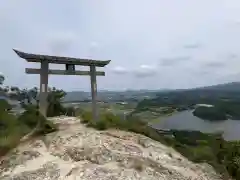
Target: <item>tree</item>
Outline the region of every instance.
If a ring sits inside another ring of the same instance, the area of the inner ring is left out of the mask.
[[[27,88],[21,89],[20,89],[17,87],[11,86],[13,87],[7,88],[6,89],[7,93],[11,99],[14,99],[19,101],[23,104],[25,105],[28,104],[33,104],[33,100],[36,101],[37,101],[38,93],[38,89],[35,87],[31,89],[25,89]]]
[[[1,86],[4,82],[5,78],[3,74],[1,72],[0,75],[0,84]]]
[[[63,107],[61,103],[61,100],[65,97],[66,93],[62,89],[58,89],[54,87],[52,88],[49,87],[48,90],[48,95],[47,99],[48,103],[47,114],[48,117],[57,116],[64,114],[67,114],[65,113],[69,111]],[[31,89],[27,89],[19,90],[18,95],[18,100],[22,102],[23,102],[24,106],[29,106],[33,107],[33,105],[37,105],[39,94],[39,89],[36,87],[35,87]],[[25,100],[27,100],[27,104],[26,105]],[[36,104],[32,103],[35,101]]]
[[[55,88],[54,86],[53,88],[49,88],[48,99],[48,101],[49,103],[58,101],[59,102],[65,97],[66,93],[66,92],[61,89],[60,90]]]
[[[49,89],[48,99],[48,103],[47,116],[51,117],[54,116],[58,116],[63,114],[67,111],[66,110],[61,104],[61,100],[65,97],[66,94],[67,93],[62,90],[59,90],[54,87]]]
[[[21,89],[15,86],[10,87],[6,85],[3,90],[7,93],[10,98],[13,99],[20,101],[22,105],[22,107],[26,109],[26,108],[30,106],[32,108],[38,109],[38,104],[39,90],[36,86],[30,89]],[[54,87],[50,88],[49,86],[48,91],[48,93],[47,102],[48,100],[47,116],[51,117],[53,116],[57,116],[65,114],[66,115],[74,115],[74,109],[72,108],[64,108],[61,103],[62,99],[65,97],[66,93],[62,89],[58,89]]]

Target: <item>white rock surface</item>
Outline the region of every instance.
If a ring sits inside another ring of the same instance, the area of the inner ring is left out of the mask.
[[[60,131],[50,134],[43,138],[29,141],[22,144],[15,150],[1,160],[0,175],[0,180],[25,180],[29,179],[33,180],[58,180],[62,179],[67,180],[126,180],[130,179],[149,180],[217,180],[220,178],[209,165],[199,165],[191,162],[172,149],[163,145],[144,136],[127,132],[114,130],[102,131],[97,131],[91,128],[87,128],[79,123],[79,119],[71,117],[59,117],[51,119],[60,125]]]

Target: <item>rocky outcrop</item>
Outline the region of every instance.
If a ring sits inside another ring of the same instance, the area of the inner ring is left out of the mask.
[[[28,179],[43,180],[47,179],[56,180],[62,179],[67,180],[79,179],[84,180],[112,180],[122,179],[162,180],[181,180],[188,179],[205,180],[216,180],[221,179],[209,165],[203,164],[200,165],[192,163],[172,149],[163,145],[144,136],[128,132],[115,130],[97,131],[80,124],[78,119],[74,118],[60,117],[51,119],[60,125],[60,132],[51,133],[45,137],[32,140],[24,143],[17,148],[1,160],[0,175],[0,180],[23,180]]]

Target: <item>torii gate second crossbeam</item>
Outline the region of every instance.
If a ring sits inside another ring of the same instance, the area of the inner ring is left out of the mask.
[[[40,111],[46,118],[46,114],[48,105],[47,99],[48,91],[48,76],[49,74],[58,75],[81,75],[90,76],[91,84],[92,104],[92,108],[93,118],[96,122],[98,120],[97,99],[97,87],[96,76],[105,76],[105,72],[103,71],[96,71],[96,67],[104,67],[110,63],[110,60],[104,61],[85,59],[74,58],[68,57],[53,56],[45,55],[33,54],[27,53],[13,49],[19,57],[24,59],[28,62],[33,62],[42,64],[40,69],[30,68],[26,68],[25,71],[28,74],[40,74],[40,88],[39,105]],[[55,64],[65,64],[66,66],[66,70],[53,70],[49,69],[49,65],[50,63]],[[90,67],[90,71],[76,71],[75,69],[75,65],[85,66],[89,66]]]

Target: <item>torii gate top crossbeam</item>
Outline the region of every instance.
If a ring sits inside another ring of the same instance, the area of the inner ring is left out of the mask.
[[[90,66],[103,67],[109,64],[111,60],[107,60],[103,61],[99,60],[83,59],[69,57],[53,56],[46,55],[34,54],[27,53],[13,49],[19,57],[24,59],[28,61],[29,62],[36,62],[40,63],[42,61],[48,61],[48,63],[61,64],[82,65],[80,66]]]

